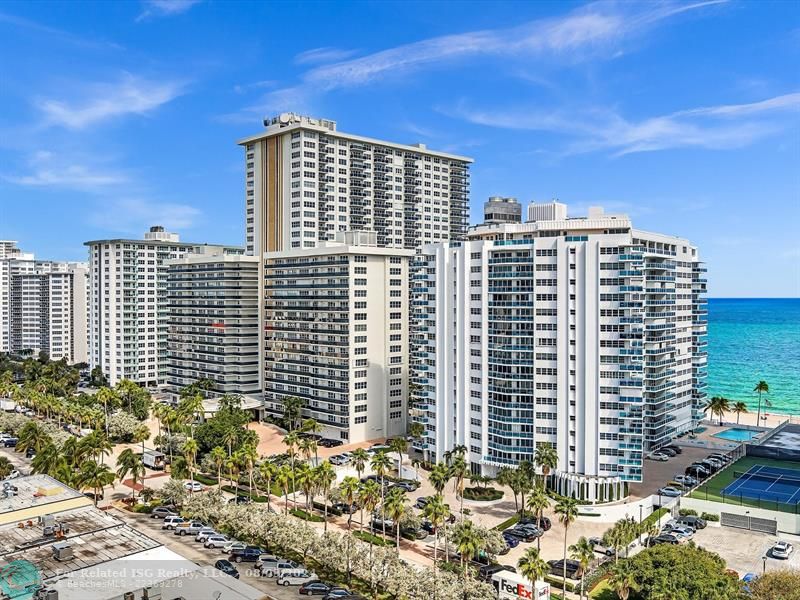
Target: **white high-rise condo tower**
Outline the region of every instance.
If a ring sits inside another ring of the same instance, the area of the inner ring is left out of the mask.
[[[492,475],[500,468],[533,460],[538,445],[554,446],[559,460],[552,484],[559,493],[593,501],[608,501],[627,496],[627,483],[642,481],[643,454],[692,429],[702,416],[706,371],[706,282],[696,248],[684,239],[634,229],[627,215],[604,215],[600,209],[591,209],[588,217],[475,227],[462,244],[434,244],[423,249],[414,284],[415,311],[413,323],[412,371],[420,388],[412,416],[427,427],[419,448],[438,461],[448,450],[464,445],[473,470]],[[535,214],[559,211],[550,204],[547,209],[528,211]]]

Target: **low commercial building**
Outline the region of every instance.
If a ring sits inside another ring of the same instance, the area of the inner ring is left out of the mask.
[[[264,338],[265,344],[264,397],[266,413],[279,417],[283,414],[283,399],[295,395],[304,401],[303,416],[316,419],[325,429],[322,435],[351,443],[405,433],[408,389],[408,269],[413,250],[377,247],[374,232],[355,232],[340,235],[337,242],[328,242],[317,247],[266,253],[264,291]]]
[[[634,229],[629,218],[592,209],[587,217],[473,228],[463,244],[433,244],[422,249],[414,283],[414,380],[420,387],[413,417],[426,427],[420,448],[437,461],[456,446],[466,446],[473,471],[495,476],[499,468],[533,460],[538,445],[550,445],[557,450],[558,463],[552,484],[558,492],[592,501],[609,501],[627,495],[627,483],[642,481],[643,454],[692,429],[701,417],[705,394],[705,281],[696,246],[684,239]],[[566,216],[555,204],[532,212]]]

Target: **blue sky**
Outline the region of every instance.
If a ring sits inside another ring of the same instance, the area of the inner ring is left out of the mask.
[[[488,195],[516,196],[525,203],[560,198],[577,215],[591,204],[630,214],[637,227],[685,236],[697,243],[708,263],[711,296],[800,296],[800,8],[794,2],[617,2],[277,3],[154,0],[147,2],[5,2],[0,5],[0,239],[15,239],[42,258],[85,259],[84,241],[103,237],[137,236],[150,224],[163,223],[191,241],[243,243],[243,160],[235,139],[260,131],[262,117],[286,110],[337,120],[343,131],[472,155],[472,223],[480,220],[482,203]]]

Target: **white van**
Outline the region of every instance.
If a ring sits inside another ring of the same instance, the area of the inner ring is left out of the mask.
[[[179,524],[186,522],[186,520],[179,516],[176,515],[172,516],[167,516],[164,520],[162,525],[162,529],[173,529]]]
[[[301,585],[312,581],[316,581],[318,578],[315,574],[302,569],[292,569],[288,570],[282,571],[277,580],[277,584],[282,586]]]

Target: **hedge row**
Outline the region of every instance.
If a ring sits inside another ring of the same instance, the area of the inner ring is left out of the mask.
[[[324,517],[311,513],[309,513],[304,510],[297,508],[292,508],[289,512],[294,516],[306,521],[315,522],[324,522]]]
[[[550,585],[559,589],[564,589],[563,580],[563,576],[559,577],[552,574],[547,574],[544,578],[545,582],[549,583]],[[573,592],[578,586],[567,580],[565,588],[567,592]]]
[[[482,487],[468,487],[464,489],[463,496],[465,500],[480,501],[491,501],[501,499],[504,495],[502,491],[492,487],[480,488]]]
[[[370,543],[374,545],[383,546],[390,546],[394,545],[394,542],[380,536],[377,536],[365,531],[353,531],[353,536],[363,541]]]

